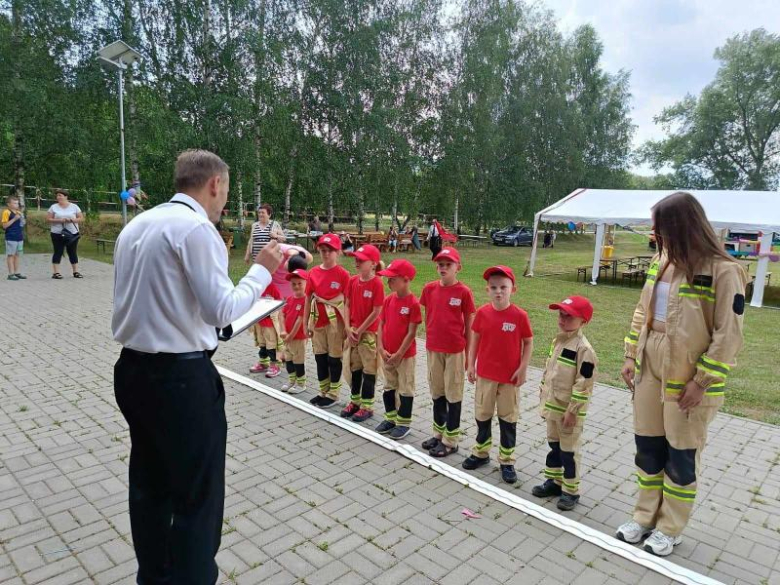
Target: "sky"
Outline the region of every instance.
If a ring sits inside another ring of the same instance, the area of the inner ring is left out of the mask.
[[[688,94],[696,95],[713,79],[718,67],[713,53],[727,38],[762,26],[772,33],[780,33],[780,2],[776,0],[539,0],[540,4],[555,12],[561,30],[566,34],[586,23],[592,23],[604,45],[603,68],[611,73],[623,69],[631,72],[632,116],[635,126],[634,146],[639,146],[647,140],[663,138],[662,129],[653,123],[653,117]],[[632,169],[641,174],[654,174],[649,167],[643,165]]]

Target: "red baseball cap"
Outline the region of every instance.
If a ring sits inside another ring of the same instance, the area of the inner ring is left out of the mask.
[[[297,269],[285,275],[285,278],[288,282],[294,278],[300,278],[304,280],[308,280],[308,271],[301,269]]]
[[[574,317],[582,318],[585,322],[589,322],[592,318],[594,310],[592,305],[588,298],[580,296],[571,296],[558,303],[556,303],[549,305],[549,309],[562,311]]]
[[[487,281],[492,276],[497,275],[501,275],[505,276],[511,280],[514,286],[516,284],[515,275],[511,268],[503,265],[498,265],[489,268],[484,271],[483,275],[483,279]]]
[[[361,261],[369,261],[377,263],[381,261],[381,255],[379,250],[375,246],[368,244],[360,246],[356,251],[346,253],[347,256],[352,256]]]
[[[402,259],[395,259],[385,269],[378,272],[378,275],[390,278],[397,277],[404,277],[413,280],[416,274],[416,270],[413,264],[406,260]]]
[[[455,248],[451,247],[446,247],[439,252],[433,259],[434,262],[448,260],[458,264],[462,263],[458,252]]]
[[[328,233],[320,237],[317,242],[317,248],[322,246],[326,246],[334,250],[338,251],[342,250],[342,243],[340,238],[337,234]]]

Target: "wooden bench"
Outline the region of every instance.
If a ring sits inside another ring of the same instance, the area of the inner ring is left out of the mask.
[[[629,283],[629,287],[634,281],[639,282],[641,278],[642,282],[645,277],[645,271],[640,268],[631,268],[622,272],[622,278],[621,285],[628,279]]]
[[[100,238],[95,240],[96,246],[98,251],[102,251],[102,253],[106,253],[106,244],[110,244],[114,246],[117,240],[104,239]]]
[[[577,275],[576,279],[578,283],[580,275],[584,276],[583,277],[583,282],[587,282],[587,276],[588,270],[592,267],[588,266],[579,266],[581,267],[577,267]]]
[[[398,251],[403,252],[416,251],[413,245],[411,238],[407,238],[401,239],[399,237],[398,246]]]

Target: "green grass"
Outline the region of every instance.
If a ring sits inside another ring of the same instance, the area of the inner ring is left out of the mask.
[[[593,235],[563,236],[558,237],[554,250],[538,249],[535,278],[522,278],[530,253],[530,248],[500,248],[489,246],[460,249],[464,266],[459,278],[473,290],[478,306],[488,301],[482,274],[489,265],[502,264],[510,266],[518,276],[518,291],[512,300],[528,312],[535,333],[536,343],[532,364],[543,368],[546,351],[557,328],[556,315],[547,308],[549,304],[572,294],[587,296],[594,303],[595,315],[585,332],[599,356],[599,382],[624,387],[618,373],[623,361],[623,341],[640,292],[639,288],[605,284],[594,287],[575,280],[576,266],[591,265],[593,254]],[[780,425],[780,386],[774,373],[777,349],[780,345],[780,310],[771,308],[755,309],[748,306],[745,317],[745,345],[738,359],[738,366],[730,376],[725,412]],[[399,255],[414,263],[418,271],[412,290],[419,295],[422,286],[437,277],[429,252],[425,248],[421,253]],[[644,237],[622,232],[617,234],[615,254],[620,257],[649,254]],[[243,249],[233,249],[230,258],[230,276],[235,282],[244,275]],[[105,262],[113,262],[111,254],[97,254],[94,243],[84,237],[78,252],[82,256]],[[27,253],[50,252],[50,243],[41,236],[26,245]],[[765,301],[777,304],[780,299],[780,289],[776,286],[766,290]],[[342,263],[354,273],[354,261],[344,256]],[[384,254],[385,262],[395,255]],[[421,326],[420,337],[426,333]]]

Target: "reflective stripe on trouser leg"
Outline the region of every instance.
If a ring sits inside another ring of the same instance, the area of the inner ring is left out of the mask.
[[[447,421],[442,440],[445,445],[449,447],[455,447],[458,443],[461,435],[460,428],[461,410],[462,402],[447,402]]]
[[[363,381],[363,370],[361,369],[351,371],[351,386],[350,399],[352,403],[359,406],[361,402],[361,392]]]
[[[546,458],[546,467],[544,470],[544,476],[548,479],[553,479],[556,484],[560,485],[563,478],[563,466],[561,458],[560,439],[558,427],[559,422],[547,419],[547,438],[550,450]]]
[[[373,410],[375,395],[375,391],[376,375],[364,373],[363,378],[363,383],[361,389],[360,406],[367,410]]]
[[[662,493],[664,470],[667,454],[666,437],[646,437],[635,434],[636,452],[635,462],[637,469],[636,473],[638,489],[637,501],[634,511],[633,519],[642,526],[655,526],[657,521],[659,511],[662,504]]]
[[[476,420],[478,430],[475,444],[472,449],[472,454],[477,457],[482,458],[488,458],[492,444],[492,419],[484,421]]]
[[[515,461],[516,431],[516,422],[510,422],[499,418],[500,441],[498,462],[503,465],[513,465]]]
[[[342,383],[341,379],[342,373],[342,361],[340,357],[335,357],[328,355],[328,366],[330,378],[328,397],[334,400],[338,400]]]
[[[665,402],[664,407],[664,423],[666,428],[667,454],[662,491],[663,498],[656,525],[657,529],[670,536],[677,536],[681,534],[688,522],[692,511],[697,489],[697,478],[699,474],[701,453],[706,443],[708,426],[717,413],[717,406],[697,406],[687,414],[681,411],[675,402]]]
[[[306,381],[305,365],[302,363],[300,364],[294,364],[295,369],[296,381],[296,385],[299,387],[305,387]]]
[[[573,427],[564,427],[561,422],[556,423],[560,425],[559,429],[561,456],[563,470],[562,489],[564,493],[575,495],[579,494],[580,476],[580,452],[582,432],[582,424],[578,419],[576,423]]]
[[[663,474],[667,454],[663,412],[663,387],[661,379],[664,357],[667,345],[667,337],[661,333],[650,330],[645,344],[642,358],[639,368],[639,378],[634,393],[633,405],[637,477],[638,486],[636,503],[633,514],[633,520],[643,526],[655,527],[663,498],[662,494]]]
[[[397,392],[393,389],[383,391],[383,401],[385,409],[384,419],[395,423],[397,418],[396,396]]]
[[[399,396],[399,405],[397,413],[396,423],[400,426],[410,426],[412,421],[412,416],[414,396]]]
[[[446,429],[447,405],[446,399],[443,395],[433,399],[432,410],[433,408],[433,430],[434,436],[438,439],[442,439],[444,432]]]
[[[328,354],[314,354],[317,371],[317,377],[319,384],[320,396],[326,396],[329,390],[330,384],[330,376],[328,364]]]

